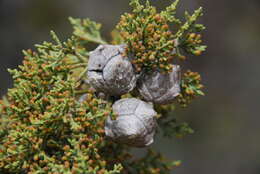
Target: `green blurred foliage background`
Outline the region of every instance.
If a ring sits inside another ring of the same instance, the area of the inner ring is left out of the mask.
[[[205,15],[201,18],[201,22],[207,26],[207,30],[203,33],[205,42],[209,47],[206,53],[199,57],[190,58],[190,62],[184,66],[201,73],[205,87],[206,96],[196,100],[186,109],[178,109],[173,114],[180,120],[188,121],[195,130],[195,134],[179,139],[168,139],[157,137],[153,147],[162,152],[171,159],[179,159],[183,161],[183,165],[174,171],[174,173],[183,174],[191,173],[196,174],[260,174],[260,119],[259,115],[260,81],[259,55],[260,37],[260,0],[219,0],[215,1],[203,0],[181,0],[178,16],[182,15],[185,9],[191,11],[203,5]],[[61,38],[65,39],[70,35],[72,28],[67,20],[68,16],[77,17],[87,17],[103,24],[103,36],[107,39],[111,38],[109,32],[113,29],[122,13],[129,10],[128,0],[36,0],[0,0],[0,76],[0,94],[3,95],[12,85],[11,77],[5,69],[14,68],[22,62],[21,49],[32,48],[35,43],[39,43],[45,40],[50,40],[49,31],[54,29]],[[153,4],[160,9],[170,4],[173,0],[153,0]]]

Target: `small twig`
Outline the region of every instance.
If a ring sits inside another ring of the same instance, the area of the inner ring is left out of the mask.
[[[79,82],[86,73],[88,69],[87,66],[80,74],[78,80],[77,78],[76,82]]]
[[[71,67],[69,68],[74,69],[85,67],[89,64],[86,63],[75,63],[71,64],[67,64],[71,66]]]
[[[90,89],[83,89],[85,90],[81,90],[75,91],[75,94],[78,95],[87,93],[89,90]]]
[[[87,62],[87,58],[80,54],[81,53],[75,52],[75,54],[80,61],[83,62]],[[86,56],[89,56],[89,53],[87,53],[88,55]]]

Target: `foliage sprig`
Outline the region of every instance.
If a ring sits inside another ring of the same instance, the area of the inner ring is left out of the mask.
[[[141,4],[139,0],[132,0],[130,4],[133,9],[133,13],[127,13],[121,16],[121,19],[117,27],[120,32],[123,39],[127,46],[126,54],[130,55],[133,59],[132,61],[136,68],[137,72],[146,71],[159,70],[163,72],[168,72],[172,70],[172,64],[175,58],[179,58],[182,60],[186,58],[182,53],[183,51],[195,55],[200,55],[206,48],[202,43],[200,35],[197,35],[193,32],[199,32],[205,29],[203,25],[195,23],[202,14],[202,8],[200,8],[194,12],[194,14],[190,16],[187,11],[185,14],[186,20],[184,23],[179,19],[175,17],[177,6],[180,0],[177,0],[164,10],[159,13],[156,8],[150,5],[148,0],[145,5]],[[175,24],[173,28],[169,27],[171,23]],[[198,36],[195,38],[190,38],[194,35]]]
[[[195,98],[199,96],[204,96],[204,94],[202,90],[203,86],[201,83],[201,77],[199,73],[188,70],[184,75],[182,81],[181,85],[182,89],[182,93],[178,96],[178,102],[184,107],[185,107]]]

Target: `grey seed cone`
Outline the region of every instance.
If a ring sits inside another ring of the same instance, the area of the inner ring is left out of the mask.
[[[178,65],[174,65],[173,68],[172,72],[171,72],[167,74],[163,74],[159,72],[154,72],[149,74],[145,74],[139,79],[137,87],[140,94],[144,99],[144,100],[158,104],[168,104],[173,102],[176,96],[180,95],[180,85],[181,81],[180,66]]]
[[[153,143],[153,138],[155,133],[156,127],[156,119],[155,117],[157,113],[153,110],[153,105],[140,100],[135,98],[128,98],[126,99],[122,99],[116,102],[113,106],[113,110],[118,116],[116,120],[113,120],[109,117],[107,118],[105,126],[105,130],[106,136],[110,138],[116,142],[126,144],[130,146],[139,147],[144,147],[148,146]]]
[[[124,45],[101,45],[90,53],[90,57],[89,59],[87,77],[88,75],[88,83],[98,91],[102,91],[111,95],[121,95],[125,94],[129,92],[134,88],[135,88],[137,79],[135,74],[134,69],[131,63],[127,57],[123,57],[122,54],[124,51]]]

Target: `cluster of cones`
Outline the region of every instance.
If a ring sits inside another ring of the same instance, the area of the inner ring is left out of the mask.
[[[98,91],[104,93],[108,96],[120,96],[128,93],[135,89],[137,89],[139,95],[142,100],[135,98],[127,98],[116,101],[113,105],[113,111],[117,116],[116,120],[112,120],[109,116],[107,119],[105,128],[106,136],[117,142],[127,144],[131,146],[144,147],[153,143],[153,138],[156,128],[156,113],[153,108],[153,104],[171,104],[180,93],[180,85],[181,81],[180,70],[180,65],[173,65],[172,71],[168,73],[162,73],[158,70],[153,72],[145,72],[137,73],[134,68],[131,62],[134,58],[124,56],[125,45],[100,45],[95,50],[90,53],[87,76],[89,84]]]

